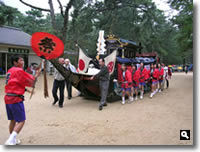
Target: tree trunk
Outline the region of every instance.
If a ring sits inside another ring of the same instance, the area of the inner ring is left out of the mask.
[[[64,43],[66,39],[66,35],[68,27],[68,11],[66,16],[66,13],[65,15],[64,22],[62,31],[62,35],[61,39],[63,42]]]
[[[72,4],[74,0],[70,0],[68,4],[67,5],[66,10],[65,8],[64,21],[62,32],[62,35],[61,39],[63,42],[64,43],[65,43],[66,37],[68,26],[69,15],[69,11],[72,6]]]
[[[53,31],[54,34],[57,34],[57,31],[55,17],[54,9],[53,5],[52,0],[49,0],[49,3],[48,1],[50,8],[51,22],[52,23]]]

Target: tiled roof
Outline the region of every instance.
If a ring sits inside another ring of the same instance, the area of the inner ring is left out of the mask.
[[[12,27],[4,26],[0,26],[0,44],[12,45],[23,46],[30,47],[30,42],[31,36],[28,34],[24,32],[20,29]]]

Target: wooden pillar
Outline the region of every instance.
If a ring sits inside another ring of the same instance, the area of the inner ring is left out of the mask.
[[[122,51],[122,58],[125,58],[124,54],[124,50],[123,45],[121,45]]]
[[[7,53],[5,53],[5,70],[7,74],[8,66],[8,64],[7,61],[8,63],[7,58]]]
[[[122,58],[124,58],[124,49],[122,49]]]

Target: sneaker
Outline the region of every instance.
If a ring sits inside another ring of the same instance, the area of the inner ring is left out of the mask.
[[[135,100],[138,100],[138,97],[136,95]]]
[[[159,91],[160,94],[162,92],[160,88]]]
[[[130,102],[133,102],[134,100],[133,96],[132,98],[131,96],[129,99]]]
[[[153,93],[151,93],[150,96],[151,99],[153,97]]]
[[[63,105],[59,105],[60,108],[63,108]]]
[[[107,103],[104,103],[103,106],[107,106]]]
[[[158,89],[156,89],[156,94],[158,91]]]
[[[125,100],[122,100],[122,104],[124,105],[125,104]]]
[[[16,145],[20,145],[21,143],[20,139],[16,139],[16,141],[15,139]]]
[[[13,141],[12,142],[7,140],[5,143],[5,145],[16,145],[16,143],[17,145],[16,140]]]
[[[104,107],[100,105],[99,107],[99,111],[101,111],[103,108]]]
[[[140,96],[140,99],[143,99],[143,96]]]
[[[69,95],[68,100],[71,100],[72,97],[70,96]]]
[[[54,105],[58,102],[56,101],[55,101],[51,104]]]
[[[134,97],[131,97],[131,101],[133,102],[134,101]]]

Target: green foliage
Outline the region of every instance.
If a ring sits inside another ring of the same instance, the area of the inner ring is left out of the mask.
[[[193,1],[191,0],[180,0],[182,1],[174,0],[169,0],[170,6],[174,9],[178,10],[179,11],[178,15],[174,16],[174,17],[172,20],[174,26],[178,28],[178,32],[176,36],[176,40],[179,46],[179,50],[178,52],[184,59],[191,58],[191,57],[193,54],[193,16]]]
[[[21,13],[15,8],[9,7],[11,6],[6,6],[1,0],[0,2],[0,25],[5,25],[12,26],[14,25],[14,21],[18,19],[18,17]]]
[[[40,31],[45,31],[45,19],[44,19],[41,11],[34,9],[29,10],[31,11],[27,11],[25,15],[20,17],[21,21],[16,26],[23,29],[26,32],[30,34],[34,34],[32,33]]]
[[[102,1],[94,0],[73,0],[73,10],[70,15],[69,23],[67,29],[67,38],[65,42],[65,51],[78,53],[78,49],[74,44],[78,43],[87,55],[96,55],[96,46],[99,30],[104,30],[106,35],[111,33],[122,38],[134,41],[139,44],[140,41],[144,47],[143,52],[150,52],[154,51],[158,53],[162,61],[168,64],[180,64],[185,57],[191,55],[192,45],[193,42],[192,37],[192,19],[193,11],[192,0],[169,0],[170,6],[174,9],[179,10],[179,14],[170,20],[166,17],[163,11],[159,10],[151,0],[122,0],[106,0]],[[30,34],[41,31],[53,33],[50,14],[43,16],[42,12],[38,10],[32,9],[24,14],[20,13],[17,9],[6,6],[0,0],[0,24],[22,28],[26,32]],[[60,32],[56,33],[58,37],[62,37],[62,27],[64,20],[61,14],[56,14],[56,27]],[[69,57],[74,65],[77,61],[77,55],[69,55]]]

